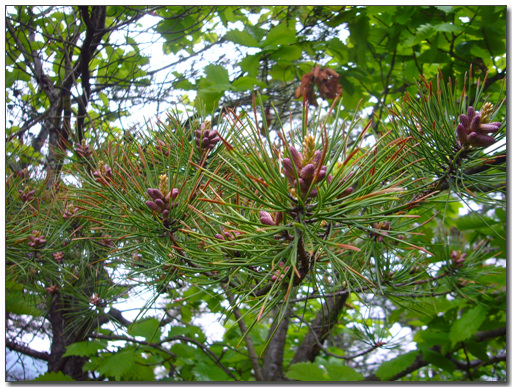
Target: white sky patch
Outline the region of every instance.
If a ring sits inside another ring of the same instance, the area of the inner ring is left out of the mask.
[[[202,313],[201,316],[193,319],[193,324],[200,326],[209,342],[222,341],[224,333],[226,332],[226,328],[221,323],[222,314],[218,313]]]

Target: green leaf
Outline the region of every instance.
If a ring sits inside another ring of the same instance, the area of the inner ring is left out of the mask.
[[[15,81],[19,80],[20,81],[29,82],[32,78],[26,73],[17,68],[15,68],[12,72],[8,70],[6,72],[6,85],[7,87],[11,87]]]
[[[483,229],[490,229],[488,228],[499,221],[492,219],[488,217],[480,216],[476,214],[471,214],[462,217],[457,220],[457,228],[462,231],[470,230]]]
[[[80,342],[76,342],[66,347],[66,351],[63,357],[74,356],[84,356],[88,357],[98,353],[101,350],[107,348],[107,343],[102,341],[84,341]]]
[[[328,378],[332,381],[357,381],[364,380],[364,376],[350,367],[333,364],[326,364],[325,367],[327,371]]]
[[[177,83],[174,87],[180,89],[188,91],[191,90],[196,90],[197,86],[192,83],[187,79],[184,79],[184,80]]]
[[[475,356],[479,359],[485,361],[489,361],[489,357],[487,351],[487,344],[483,342],[477,342],[474,340],[468,340],[464,343],[466,348],[471,354]]]
[[[429,37],[434,33],[436,33],[435,29],[434,28],[431,24],[427,23],[426,23],[417,28],[416,33],[411,37],[407,39],[404,43],[407,45],[412,46],[417,44],[421,42]]]
[[[252,55],[248,55],[239,62],[239,66],[241,67],[242,71],[247,72],[249,77],[253,77],[258,75],[261,54],[259,53]]]
[[[149,366],[146,360],[138,356],[138,360],[135,363],[130,369],[122,378],[126,380],[143,381],[151,381],[155,379],[155,375],[153,367]]]
[[[248,47],[259,47],[259,43],[251,34],[246,31],[242,31],[235,29],[227,32],[225,36],[225,39],[234,43],[237,44]]]
[[[40,316],[44,313],[37,306],[41,301],[36,295],[24,292],[22,285],[16,283],[12,281],[8,281],[6,284],[6,310],[11,313],[18,314],[23,314],[35,316]]]
[[[453,362],[452,362],[440,353],[436,351],[430,349],[431,344],[426,343],[417,346],[421,351],[423,355],[423,360],[424,360],[440,368],[449,372],[455,372],[456,368]]]
[[[286,373],[286,377],[290,379],[302,381],[325,381],[329,380],[325,373],[317,364],[308,362],[299,362],[291,365]]]
[[[271,28],[266,38],[262,44],[263,47],[267,47],[280,45],[291,44],[295,43],[297,39],[295,29],[294,27],[290,27],[285,23],[281,23],[275,27]]]
[[[99,98],[100,98],[104,106],[107,107],[109,106],[109,100],[105,93],[100,92],[99,94]]]
[[[467,311],[458,319],[454,323],[451,328],[450,333],[450,338],[453,344],[458,342],[463,341],[469,338],[477,332],[480,326],[485,319],[487,312],[482,306],[479,305],[474,308]]]
[[[434,7],[445,13],[449,13],[452,12],[452,11],[454,7],[452,6],[436,6]]]
[[[197,92],[197,96],[194,103],[197,109],[203,104],[206,111],[212,111],[215,106],[220,99],[223,95],[223,92],[216,91],[209,88],[205,89],[201,89]],[[182,308],[181,312],[184,319],[185,317],[185,313],[188,315],[189,312],[186,312],[190,309],[186,308]],[[185,321],[186,323],[190,322],[190,318]],[[188,310],[184,312],[184,309]]]
[[[133,350],[122,350],[118,352],[107,356],[103,356],[102,360],[98,362],[98,366],[97,371],[104,375],[108,377],[114,377],[116,381],[122,380],[123,376],[131,372],[131,370],[136,364],[137,356]]]
[[[386,362],[382,363],[376,373],[377,378],[378,376],[382,381],[389,380],[394,376],[408,368],[415,360],[419,352],[416,350],[398,356],[391,360]]]
[[[61,381],[65,382],[72,381],[70,382],[76,381],[68,375],[65,374],[59,371],[60,372],[46,372],[46,373],[39,376],[32,381],[43,382],[50,382]]]
[[[453,23],[441,23],[443,24],[438,24],[433,26],[433,29],[438,32],[459,32],[464,30],[464,28],[460,26],[452,24]]]
[[[206,75],[206,80],[214,85],[229,85],[229,75],[227,69],[222,66],[216,65],[209,65],[205,67],[204,71]]]
[[[272,52],[271,57],[277,60],[291,61],[300,59],[302,55],[302,49],[298,47],[295,45],[292,45],[288,46],[283,46],[277,49]]]
[[[501,222],[506,222],[506,210],[498,207],[498,208],[495,209],[496,216],[500,219]]]
[[[145,338],[145,340],[149,342],[154,341],[159,341],[162,333],[159,327],[159,321],[155,318],[148,318],[150,319],[142,320],[138,321],[131,326],[128,330],[128,333],[133,336],[141,336]]]
[[[258,80],[254,78],[248,77],[241,77],[236,80],[232,83],[233,89],[234,91],[238,91],[253,90],[255,86],[259,86],[261,88],[266,88],[267,84]]]
[[[196,359],[195,364],[192,371],[194,375],[198,381],[232,381],[233,379],[225,372],[219,367],[214,364],[200,351],[196,353]],[[240,364],[238,362],[238,367]]]
[[[417,11],[417,7],[397,7],[395,8],[394,21],[400,25],[404,25],[410,22],[411,18],[412,15]]]
[[[194,355],[194,353],[198,350],[194,348],[185,344],[179,343],[176,344],[174,344],[171,348],[171,352],[177,355],[178,361],[182,364],[187,364],[191,365],[195,364]]]

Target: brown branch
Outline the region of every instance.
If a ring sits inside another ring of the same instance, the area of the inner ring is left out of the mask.
[[[478,166],[465,169],[462,174],[467,176],[470,175],[481,173],[501,164],[506,163],[506,154],[504,154],[494,158],[493,160],[485,164]],[[437,190],[442,191],[448,189],[450,185],[450,179],[448,178],[438,184],[433,190]],[[454,181],[457,185],[460,179],[457,176]]]
[[[420,352],[411,365],[406,369],[398,373],[388,380],[392,381],[397,380],[431,363],[424,360],[422,354]],[[461,366],[465,370],[467,370],[469,365],[472,368],[494,363],[496,362],[503,361],[501,356],[497,356],[488,362],[484,362],[479,360],[470,362],[469,364],[465,362],[458,362],[451,358],[450,353],[444,356],[457,366]],[[506,327],[502,327],[494,330],[477,332],[473,337],[478,341],[486,340],[498,337],[506,336]],[[379,381],[380,379],[374,373],[365,378],[366,381]],[[441,350],[440,346],[435,346],[430,349],[441,354]],[[452,353],[457,351],[462,348],[462,344],[453,349]]]
[[[113,320],[121,325],[127,327],[129,326],[133,323],[123,317],[122,312],[117,309],[113,308],[111,308],[108,313],[100,315],[97,320],[98,324],[98,325],[102,325],[106,323],[110,322]]]
[[[489,360],[485,361],[480,359],[469,361],[464,362],[453,358],[449,358],[455,365],[458,369],[468,372],[468,378],[471,378],[470,372],[472,368],[479,368],[483,366],[493,364],[507,360],[506,355],[499,355],[490,357],[489,356]]]
[[[283,368],[284,349],[286,342],[289,320],[288,314],[286,311],[284,317],[281,319],[276,315],[268,334],[269,343],[264,353],[262,368],[263,380],[268,381],[282,381],[287,380],[284,375]]]
[[[475,336],[477,342],[478,342],[499,337],[506,336],[506,328],[505,326],[503,327],[488,331],[481,331],[476,333]]]
[[[367,349],[357,353],[353,355],[345,356],[335,354],[331,352],[322,344],[317,336],[309,323],[305,321],[298,315],[294,314],[294,318],[295,317],[302,321],[308,326],[315,337],[316,341],[322,352],[329,356],[345,360],[351,360],[369,353],[385,344],[383,343],[377,343]]]
[[[50,354],[49,353],[35,350],[23,345],[21,345],[12,341],[8,339],[6,339],[6,348],[10,349],[11,351],[15,351],[33,358],[42,360],[47,361],[49,360]]]
[[[89,16],[89,6],[80,6],[81,15],[86,27],[86,37],[83,43],[79,60],[83,92],[82,96],[80,97],[79,110],[77,118],[77,141],[81,143],[84,133],[84,123],[87,107],[91,93],[89,63],[93,56],[103,36],[106,32],[105,28],[106,12],[106,6],[93,6]]]
[[[320,345],[328,336],[331,330],[338,322],[338,318],[342,311],[349,294],[349,292],[346,292],[332,298],[326,298],[322,308],[311,325],[311,327],[298,348],[290,364],[308,361],[312,363],[320,351]]]

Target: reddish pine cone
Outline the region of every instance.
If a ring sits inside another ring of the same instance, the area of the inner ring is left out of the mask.
[[[467,114],[460,114],[460,123],[456,129],[457,137],[461,145],[464,146],[487,147],[495,143],[496,139],[488,134],[498,132],[501,122],[493,122],[485,124],[482,123],[482,118],[480,114],[476,112],[471,105],[468,109]]]
[[[216,130],[211,130],[205,129],[206,126],[204,122],[201,126],[201,130],[195,130],[195,140],[198,150],[209,150],[213,149],[218,142],[221,141]]]

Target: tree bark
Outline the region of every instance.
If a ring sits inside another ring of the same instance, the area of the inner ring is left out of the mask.
[[[286,343],[287,333],[289,322],[288,313],[284,313],[286,314],[280,322],[276,316],[269,332],[269,337],[270,341],[266,349],[264,354],[261,373],[264,381],[281,381],[288,380],[284,377],[283,366],[284,347]]]
[[[82,334],[82,330],[74,330],[66,329],[69,325],[70,321],[65,315],[65,310],[69,311],[64,304],[62,295],[56,294],[54,297],[47,317],[52,326],[52,337],[51,352],[48,361],[48,372],[62,372],[70,376],[77,381],[84,381],[88,379],[87,372],[83,372],[83,366],[86,362],[88,358],[75,356],[63,357],[67,346],[71,344],[85,339],[87,336]]]
[[[313,362],[320,351],[320,346],[328,336],[332,328],[337,325],[339,316],[348,297],[349,291],[336,296],[326,298],[325,303],[315,319],[312,323],[310,328],[296,352],[290,364],[301,362]]]

